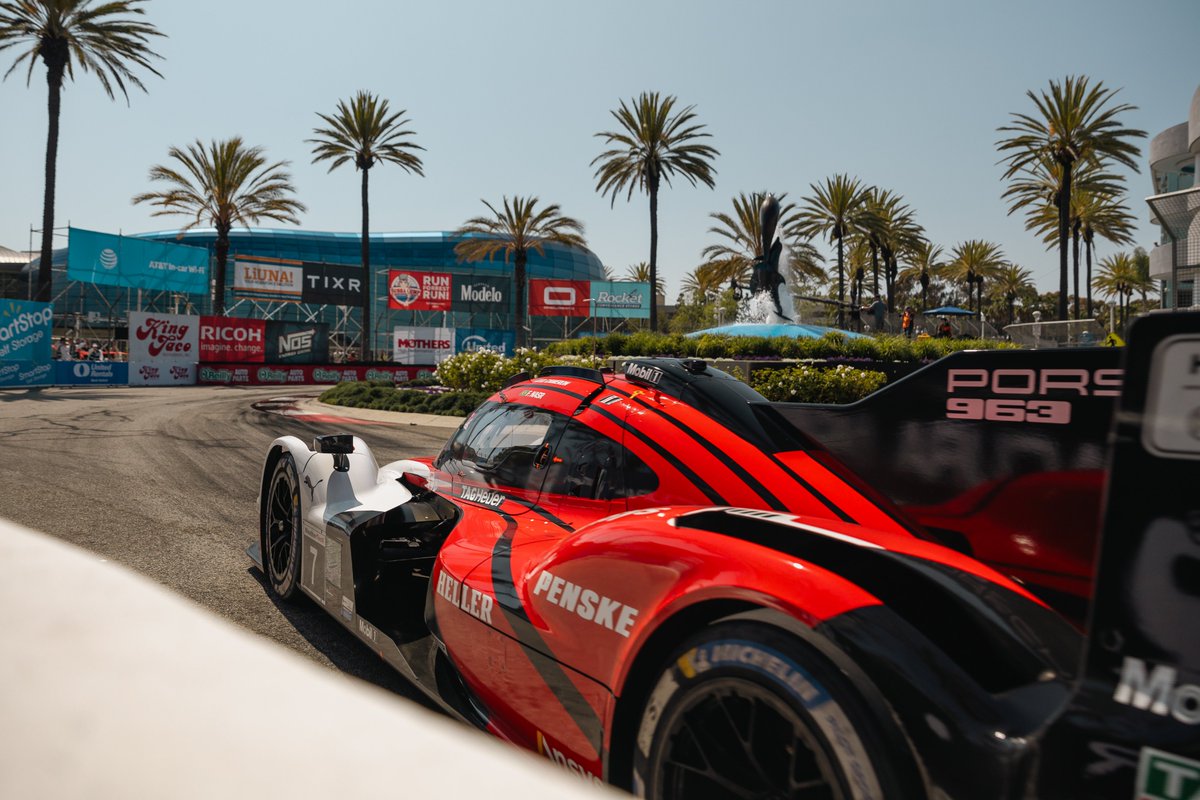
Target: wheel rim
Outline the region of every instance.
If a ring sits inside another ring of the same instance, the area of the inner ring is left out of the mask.
[[[738,678],[713,679],[687,697],[667,722],[657,773],[661,798],[742,798],[760,800],[781,800],[785,798],[841,798],[833,768],[808,723],[791,705],[757,683]]]
[[[298,516],[298,502],[290,472],[285,469],[277,476],[272,488],[268,512],[267,537],[267,558],[273,579],[278,582],[286,578],[292,555],[293,535]]]

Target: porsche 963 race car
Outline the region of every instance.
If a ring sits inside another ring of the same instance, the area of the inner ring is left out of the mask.
[[[697,360],[634,359],[618,374],[563,366],[516,377],[471,414],[437,455],[379,464],[364,440],[350,435],[276,439],[269,448],[261,481],[259,542],[251,548],[273,593],[284,599],[307,595],[453,716],[543,755],[587,781],[612,783],[653,798],[780,797],[905,798],[1132,797],[1194,797],[1200,782],[1200,642],[1194,624],[1200,604],[1200,315],[1171,314],[1139,322],[1122,366],[1115,351],[1009,351],[953,354],[849,407],[769,403],[745,384]]]

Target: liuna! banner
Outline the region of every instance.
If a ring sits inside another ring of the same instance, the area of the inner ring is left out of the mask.
[[[196,383],[196,368],[200,359],[199,316],[130,311],[129,316],[129,385],[190,385]]]

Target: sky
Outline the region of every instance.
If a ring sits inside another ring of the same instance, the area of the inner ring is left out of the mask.
[[[168,147],[238,135],[290,166],[306,231],[357,232],[360,228],[359,177],[350,164],[333,171],[312,163],[311,131],[339,100],[368,89],[406,112],[424,163],[424,178],[385,164],[371,171],[371,230],[377,232],[452,230],[507,195],[534,195],[584,223],[589,249],[618,274],[649,258],[649,210],[645,194],[613,202],[597,193],[592,161],[605,147],[595,133],[616,128],[610,111],[646,90],[673,95],[693,109],[718,152],[714,190],[679,179],[660,193],[658,264],[671,301],[712,242],[710,213],[728,211],[739,192],[769,191],[797,202],[826,178],[842,172],[902,195],[931,239],[948,250],[968,238],[998,243],[1008,259],[1030,270],[1042,292],[1057,288],[1057,259],[1007,211],[995,143],[1012,113],[1034,111],[1027,94],[1069,74],[1083,74],[1119,90],[1118,101],[1138,106],[1120,121],[1146,131],[1140,175],[1128,170],[1128,206],[1138,220],[1137,243],[1149,249],[1157,236],[1143,198],[1152,193],[1145,157],[1152,136],[1187,119],[1191,98],[1200,85],[1200,0],[890,0],[628,1],[440,0],[436,2],[277,0],[151,0],[145,17],[167,36],[154,42],[162,77],[144,75],[147,91],[110,101],[94,76],[78,72],[63,92],[55,225],[129,234],[182,227],[185,217],[156,217],[129,198],[150,188],[148,169],[167,160]],[[24,251],[41,219],[46,127],[46,75],[40,63],[27,87],[23,69],[0,84],[0,245]],[[0,72],[16,59],[11,50],[0,52]],[[1099,258],[1119,249],[1101,242]]]

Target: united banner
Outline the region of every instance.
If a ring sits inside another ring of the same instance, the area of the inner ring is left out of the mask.
[[[128,315],[129,323],[129,385],[190,385],[196,383],[196,365],[200,358],[199,331],[201,318],[196,316],[130,311]]]
[[[596,317],[609,318],[650,318],[650,283],[644,282],[590,281],[590,295],[593,304],[592,315]]]
[[[513,282],[511,278],[495,276],[477,276],[455,274],[452,283],[452,310],[456,312],[475,313],[506,313],[510,311],[513,288]]]
[[[234,261],[234,276],[233,291],[236,296],[282,301],[301,302],[302,296],[304,267],[300,262],[242,260],[240,258]]]
[[[275,364],[298,364],[321,363],[329,360],[329,325],[322,323],[307,323],[271,321],[266,323],[265,362]]]
[[[197,294],[207,294],[209,256],[208,249],[69,228],[67,275],[69,280],[163,291]]]
[[[265,360],[266,342],[266,324],[264,320],[211,316],[202,316],[200,320],[199,348],[200,356],[199,361],[207,363],[220,361],[253,362],[260,363]]]
[[[394,362],[401,364],[436,364],[454,355],[454,331],[448,328],[420,327],[395,327],[393,336],[394,354]]]
[[[322,304],[357,307],[362,305],[364,291],[364,272],[361,266],[351,266],[332,264],[305,262],[301,300],[307,304]]]
[[[579,280],[535,279],[530,281],[530,287],[528,307],[530,315],[551,316],[567,316],[586,317],[590,315],[589,290],[589,280]]]
[[[489,350],[510,357],[514,352],[515,342],[515,334],[511,331],[480,328],[457,328],[456,333],[456,352],[475,352],[481,350]]]
[[[408,270],[391,270],[389,274],[388,305],[389,309],[435,311],[450,311],[452,306],[452,276],[447,273],[438,273]]]

